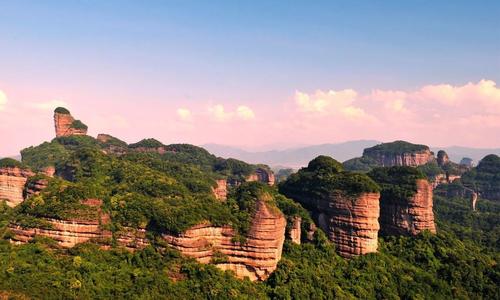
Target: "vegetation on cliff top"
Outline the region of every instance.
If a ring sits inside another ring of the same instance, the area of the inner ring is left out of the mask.
[[[304,204],[308,202],[308,200],[316,198],[328,198],[335,194],[343,195],[347,197],[356,196],[363,193],[379,191],[379,187],[374,181],[364,174],[343,171],[342,165],[332,158],[324,156],[319,156],[310,162],[308,166],[291,175],[287,180],[279,185],[279,189],[281,193]]]
[[[383,143],[364,150],[363,156],[369,156],[374,153],[380,153],[388,155],[396,155],[406,153],[419,152],[429,150],[429,147],[425,145],[409,143],[409,142],[398,140],[400,141],[396,141],[389,143]]]
[[[10,158],[3,158],[1,159],[0,160],[0,168],[14,168],[27,169],[27,166],[21,162],[17,160]]]
[[[426,176],[419,170],[413,167],[393,166],[394,167],[382,168],[376,168],[369,172],[367,175],[375,181],[381,188],[381,196],[380,200],[389,203],[406,203],[417,191],[417,179],[426,179]]]
[[[64,114],[68,114],[69,116],[70,112],[68,109],[67,109],[63,107],[58,107],[54,110],[55,113]]]
[[[480,192],[482,197],[494,200],[500,200],[500,157],[496,155],[492,154],[483,158],[476,167],[463,174],[461,181],[465,186],[476,191]]]
[[[70,128],[82,130],[87,130],[88,128],[89,127],[82,122],[83,121],[78,120],[74,120],[70,126]]]
[[[144,139],[136,143],[130,144],[129,147],[132,148],[138,148],[142,147],[147,148],[158,148],[164,146],[161,142],[153,138],[147,138],[149,139]]]

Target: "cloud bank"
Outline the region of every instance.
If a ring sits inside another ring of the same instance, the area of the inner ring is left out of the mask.
[[[145,137],[155,137],[166,143],[184,142],[197,144],[214,143],[242,146],[312,144],[337,142],[361,139],[374,139],[386,141],[401,139],[438,146],[460,145],[474,147],[500,147],[500,89],[493,80],[482,80],[459,85],[445,84],[430,84],[411,90],[398,90],[374,89],[366,93],[349,88],[306,91],[298,89],[287,97],[270,102],[250,101],[246,103],[230,102],[191,101],[180,106],[178,102],[163,102],[150,105],[114,101],[98,102],[99,110],[85,101],[69,99],[51,100],[17,97],[15,93],[8,91],[10,98],[8,104],[6,94],[0,91],[0,134],[12,142],[0,149],[0,155],[16,153],[19,149],[50,138],[53,130],[48,110],[61,105],[66,106],[90,127],[90,135],[106,131],[129,142],[133,142]],[[18,123],[27,115],[31,116],[30,122]]]

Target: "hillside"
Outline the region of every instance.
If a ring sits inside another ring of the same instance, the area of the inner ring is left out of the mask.
[[[307,166],[277,184],[268,166],[219,157],[200,147],[187,144],[166,145],[151,137],[130,145],[108,134],[101,134],[96,138],[86,135],[81,126],[73,127],[68,109],[58,108],[54,114],[63,114],[67,120],[55,119],[56,139],[22,150],[22,162],[9,159],[0,159],[0,233],[0,288],[2,297],[17,299],[169,299],[181,297],[187,299],[374,299],[499,298],[500,259],[498,239],[500,212],[497,202],[480,199],[476,211],[471,211],[464,197],[434,196],[431,184],[420,170],[410,166],[379,167],[366,174],[346,170],[340,162],[328,156],[320,155],[308,162]],[[490,157],[473,170],[476,182],[496,176],[498,157]]]

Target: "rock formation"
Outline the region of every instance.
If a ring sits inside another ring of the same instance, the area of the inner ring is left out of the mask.
[[[437,156],[437,162],[440,167],[441,167],[448,163],[449,162],[449,158],[447,153],[443,150],[439,150]]]
[[[67,109],[59,107],[54,112],[54,120],[56,135],[56,137],[59,137],[75,135],[87,135],[87,126],[80,121],[79,120],[75,120]]]
[[[246,178],[247,183],[248,182],[257,181],[265,183],[271,186],[274,185],[275,181],[275,177],[273,172],[264,168],[257,168],[256,171]]]
[[[28,180],[25,185],[24,190],[24,197],[25,199],[34,195],[38,194],[44,189],[48,186],[48,179],[40,176],[41,177],[37,176]]]
[[[217,200],[225,201],[227,198],[227,181],[224,179],[218,179],[220,180],[216,180],[216,186],[211,188]]]
[[[467,168],[471,168],[475,166],[474,160],[470,158],[466,157],[462,158],[459,164],[461,164],[459,165]]]
[[[13,207],[19,204],[24,200],[23,193],[26,182],[28,178],[35,174],[29,170],[18,167],[4,167],[0,169],[0,200],[6,200],[7,205]]]
[[[388,235],[415,235],[425,230],[435,233],[436,229],[434,221],[433,206],[433,195],[432,186],[425,178],[416,180],[417,191],[413,196],[406,199],[399,199],[396,197],[386,196],[383,190],[380,202],[380,219],[381,233]]]
[[[127,153],[128,151],[128,146],[126,142],[119,140],[119,139],[107,134],[98,134],[97,139],[102,145],[102,146],[104,153],[108,154],[119,155],[123,155]]]
[[[224,270],[233,270],[238,278],[248,277],[252,280],[265,280],[276,268],[281,256],[285,234],[286,220],[282,213],[269,207],[262,201],[257,201],[257,209],[244,243],[234,242],[235,232],[230,226],[215,227],[208,224],[201,224],[193,227],[180,235],[163,235],[167,243],[187,256],[192,257],[202,263],[212,263]]]
[[[302,221],[300,217],[294,217],[291,228],[288,231],[288,236],[293,243],[297,244],[301,244],[301,221]]]
[[[386,167],[395,166],[416,166],[423,165],[434,160],[435,159],[433,154],[427,146],[423,145],[417,145],[402,141],[396,141],[396,142],[381,144],[364,150],[363,155],[362,156],[374,161],[377,165]]]
[[[21,244],[29,242],[36,236],[42,236],[54,239],[60,247],[69,248],[74,247],[76,244],[86,242],[91,240],[100,241],[111,238],[111,232],[104,230],[101,226],[109,222],[109,216],[99,211],[103,201],[96,199],[89,199],[81,202],[82,204],[94,207],[98,210],[99,218],[92,220],[75,219],[71,220],[41,219],[48,225],[41,227],[27,228],[15,223],[10,224],[9,228],[13,235],[11,241],[15,244]]]
[[[332,194],[329,199],[315,199],[317,209],[313,212],[313,216],[316,220],[316,222],[327,234],[330,240],[334,242],[340,255],[348,257],[376,252],[378,247],[378,238],[379,224],[378,220],[379,216],[379,200],[380,194],[376,193],[364,193],[356,197],[347,197],[340,194]]]

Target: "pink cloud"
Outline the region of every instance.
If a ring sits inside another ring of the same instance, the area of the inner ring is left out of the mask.
[[[186,142],[195,144],[214,143],[252,147],[271,144],[312,144],[337,142],[359,139],[370,139],[387,140],[402,139],[425,144],[443,146],[454,144],[477,147],[500,147],[498,136],[500,128],[500,90],[492,80],[482,80],[478,82],[461,85],[440,84],[423,86],[415,90],[386,90],[376,89],[365,94],[352,89],[303,91],[290,92],[290,99],[278,99],[273,103],[251,102],[234,104],[226,101],[213,102],[200,100],[188,102],[175,101],[169,102],[158,100],[138,104],[134,98],[125,98],[114,101],[86,94],[75,94],[70,91],[59,91],[55,96],[49,91],[38,91],[30,92],[20,88],[2,87],[4,99],[0,97],[0,155],[14,154],[24,147],[53,139],[54,132],[50,110],[56,105],[63,103],[71,110],[75,117],[85,122],[89,127],[89,134],[108,133],[132,143],[146,137],[155,137],[166,143]],[[9,94],[9,102],[5,105],[5,94]]]

